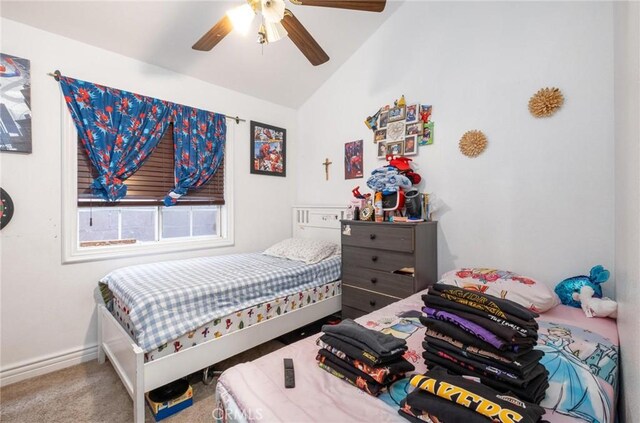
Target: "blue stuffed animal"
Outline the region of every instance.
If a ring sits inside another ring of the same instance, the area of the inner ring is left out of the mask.
[[[582,275],[569,278],[562,281],[555,287],[555,292],[560,299],[562,304],[578,308],[580,308],[581,304],[579,300],[580,289],[584,286],[588,286],[592,288],[594,292],[593,297],[602,298],[602,290],[600,285],[608,280],[610,276],[610,272],[600,265],[597,265],[592,268],[589,276]]]

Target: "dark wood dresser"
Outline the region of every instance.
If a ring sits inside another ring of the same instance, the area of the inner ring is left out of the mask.
[[[355,318],[407,297],[437,282],[437,222],[403,223],[380,223],[363,221],[341,220],[342,266],[342,318]]]

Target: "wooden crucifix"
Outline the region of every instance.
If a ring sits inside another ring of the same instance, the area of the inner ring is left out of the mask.
[[[324,167],[325,165],[325,175],[327,182],[329,179],[329,165],[333,164],[332,163],[327,157],[322,164]]]

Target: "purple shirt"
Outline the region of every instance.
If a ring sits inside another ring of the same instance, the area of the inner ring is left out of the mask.
[[[430,318],[437,319],[451,323],[468,332],[480,339],[499,349],[505,349],[506,346],[509,350],[513,348],[517,349],[517,346],[511,346],[504,340],[485,328],[475,323],[451,313],[426,306],[422,309]]]

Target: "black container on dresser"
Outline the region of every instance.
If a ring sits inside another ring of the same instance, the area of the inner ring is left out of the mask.
[[[342,318],[356,318],[418,292],[437,282],[437,222],[403,223],[382,223],[363,221],[341,220],[342,264]]]

